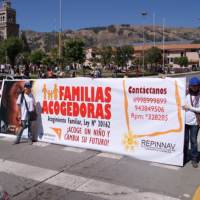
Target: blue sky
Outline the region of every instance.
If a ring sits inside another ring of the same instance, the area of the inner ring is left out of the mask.
[[[63,29],[76,29],[88,27],[111,25],[112,24],[133,24],[137,25],[146,24],[152,25],[153,21],[153,13],[155,13],[155,18],[156,24],[161,25],[163,18],[165,18],[166,26],[191,27],[200,27],[200,0],[62,0],[63,8]],[[22,30],[29,29],[42,32],[46,31],[59,30],[59,0],[11,0],[13,6],[17,11],[17,22],[19,23]],[[142,17],[140,13],[145,11],[149,14],[146,17]]]

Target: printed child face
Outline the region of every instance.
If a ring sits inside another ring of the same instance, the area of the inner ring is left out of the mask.
[[[9,124],[17,126],[19,126],[18,113],[18,105],[17,107],[16,103],[18,96],[23,89],[23,87],[24,83],[20,81],[21,82],[15,82],[12,86],[10,90],[8,92],[7,100],[6,104],[7,110],[7,114],[6,118],[9,123]]]

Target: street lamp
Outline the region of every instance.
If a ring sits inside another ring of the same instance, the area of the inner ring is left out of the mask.
[[[143,57],[142,68],[144,71],[144,60],[145,62],[144,58],[145,60],[144,55],[144,48],[145,42],[144,29],[144,22],[143,25]],[[147,12],[143,12],[140,14],[144,17],[147,16]]]
[[[62,0],[60,0],[60,8],[59,12],[60,16],[60,23],[59,38],[59,59],[61,59],[62,53]]]
[[[156,16],[154,11],[153,16],[153,27],[154,41],[153,42],[155,48],[156,33],[155,30],[155,16]]]
[[[163,69],[165,65],[165,37],[164,33],[165,29],[165,18],[163,18]]]

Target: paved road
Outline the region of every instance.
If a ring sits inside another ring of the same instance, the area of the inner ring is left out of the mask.
[[[5,138],[0,136],[0,185],[11,195],[13,200],[41,200],[45,199],[52,200],[139,200],[187,200],[191,199],[200,182],[200,168],[192,169],[190,162],[184,167],[169,166],[137,160],[128,157],[94,151],[49,144],[40,142],[29,145],[26,141],[18,145],[12,145],[13,138]]]

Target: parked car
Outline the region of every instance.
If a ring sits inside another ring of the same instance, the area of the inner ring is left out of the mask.
[[[170,69],[170,73],[184,73],[192,71],[191,70],[191,68],[187,67],[179,67],[175,68],[176,67]]]

